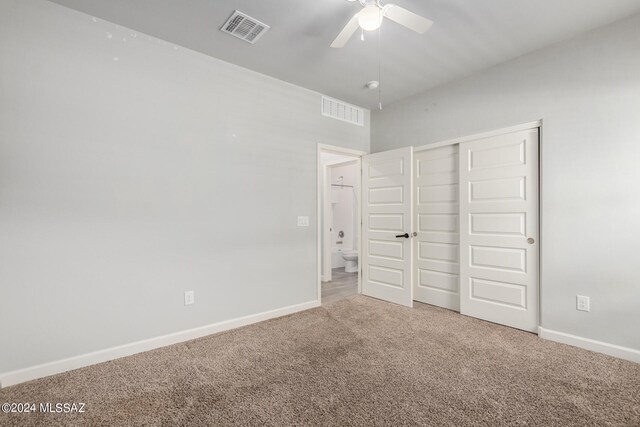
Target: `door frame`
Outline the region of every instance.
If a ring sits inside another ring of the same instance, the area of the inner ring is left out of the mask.
[[[538,248],[538,328],[542,328],[542,302],[543,290],[542,281],[543,264],[542,257],[543,229],[543,178],[543,119],[516,125],[497,129],[489,131],[446,140],[414,147],[414,153],[449,145],[453,145],[476,140],[486,138],[502,135],[508,133],[529,129],[537,127],[539,129],[538,140],[538,221],[538,239],[539,243]]]
[[[363,151],[325,144],[317,143],[317,175],[316,198],[316,208],[317,228],[316,232],[317,248],[317,301],[321,305],[322,261],[322,246],[324,217],[322,214],[322,196],[326,189],[325,168],[321,160],[321,153],[329,153],[347,156],[354,159],[341,161],[337,163],[346,163],[350,161],[357,161],[357,169],[361,169],[362,156],[369,154],[365,151]],[[362,234],[362,209],[359,205],[358,214],[358,218],[359,230],[357,242],[358,242],[358,249],[360,252],[362,242],[361,238]],[[357,173],[356,193],[361,205],[361,173]],[[361,260],[359,255],[358,284],[358,293],[362,293],[361,272]]]

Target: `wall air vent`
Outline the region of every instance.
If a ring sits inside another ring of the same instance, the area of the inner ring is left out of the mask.
[[[253,44],[270,28],[269,26],[236,10],[226,22],[220,30],[223,32],[230,34],[247,42]]]
[[[323,95],[321,99],[321,111],[322,115],[364,127],[364,109],[351,105],[339,100],[328,97]]]

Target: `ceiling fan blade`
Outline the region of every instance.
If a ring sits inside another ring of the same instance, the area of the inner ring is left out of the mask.
[[[340,48],[344,47],[349,40],[353,35],[359,27],[358,20],[358,16],[360,11],[353,16],[343,29],[334,40],[331,45],[332,48]]]
[[[424,33],[433,25],[433,21],[416,14],[394,4],[385,5],[384,16],[395,22],[408,28],[420,34]]]

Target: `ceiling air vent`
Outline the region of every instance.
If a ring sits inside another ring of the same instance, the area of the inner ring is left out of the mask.
[[[247,42],[253,44],[270,28],[269,26],[236,10],[226,22],[220,30],[223,32],[230,34]]]
[[[346,103],[342,101],[325,96],[322,96],[322,100],[321,111],[322,115],[340,120],[360,126],[364,126],[364,111],[363,109]]]

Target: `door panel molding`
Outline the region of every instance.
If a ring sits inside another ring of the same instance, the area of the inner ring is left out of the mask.
[[[413,203],[412,184],[413,162],[413,146],[369,155],[362,157],[362,187],[363,191],[362,206],[362,242],[361,251],[362,273],[362,292],[366,295],[391,302],[411,307],[413,303],[413,290],[412,279],[413,253],[411,244]],[[410,238],[398,237],[407,233]]]
[[[414,225],[417,235],[414,241],[415,264],[414,273],[414,300],[458,311],[459,311],[459,201],[459,162],[457,145],[450,145],[414,153],[415,171],[414,180],[415,184]]]
[[[461,143],[459,147],[460,187],[460,261],[460,309],[463,314],[537,333],[539,322],[539,180],[539,129],[536,127]]]

